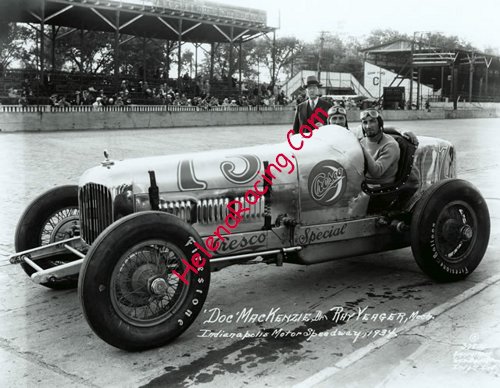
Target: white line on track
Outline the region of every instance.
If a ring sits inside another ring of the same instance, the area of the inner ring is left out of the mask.
[[[406,333],[416,327],[423,325],[447,311],[472,297],[488,287],[500,281],[500,274],[488,278],[472,287],[448,301],[432,309],[423,315],[429,318],[410,321],[396,329],[393,335],[380,338],[355,351],[339,361],[333,366],[325,368],[311,376],[305,380],[293,386],[293,388],[306,388],[313,387],[360,360],[375,350],[381,348],[398,335]]]

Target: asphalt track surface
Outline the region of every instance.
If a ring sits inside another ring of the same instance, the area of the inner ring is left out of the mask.
[[[437,337],[450,335],[450,325],[461,325],[465,338],[457,338],[457,344],[467,343],[469,319],[475,330],[496,330],[488,319],[488,310],[474,307],[489,305],[493,310],[497,295],[492,279],[499,272],[499,216],[500,119],[460,120],[394,122],[390,124],[416,133],[444,138],[455,143],[458,156],[458,176],[475,184],[486,199],[490,210],[492,228],[489,247],[483,262],[466,281],[450,284],[438,284],[428,279],[415,265],[410,248],[310,266],[287,265],[280,267],[265,264],[234,266],[213,274],[210,290],[204,309],[195,322],[182,336],[168,346],[140,353],[127,353],[111,347],[96,337],[83,319],[76,291],[52,291],[32,283],[20,268],[7,264],[7,257],[13,250],[15,225],[23,210],[35,196],[55,186],[76,183],[83,170],[95,166],[103,159],[102,150],[108,149],[112,158],[117,159],[279,142],[284,141],[287,126],[254,126],[77,132],[0,134],[0,356],[0,386],[125,386],[278,387],[298,384],[331,386],[328,380],[307,380],[337,365],[343,366],[336,386],[353,386],[381,366],[393,365],[392,359],[401,360],[408,357],[405,346],[394,346],[402,335],[393,338],[386,335],[392,331],[407,333],[408,325],[421,326],[434,325]],[[327,313],[330,319],[313,322],[250,322],[244,319],[212,323],[211,316],[217,312],[235,316],[251,309],[252,313],[267,314],[278,308],[284,314]],[[440,369],[418,369],[419,374],[434,377],[457,371],[451,344],[444,342],[440,348]],[[396,367],[378,376],[374,375],[367,386],[415,386],[415,377],[398,374]],[[463,372],[462,383],[482,382],[481,386],[498,386],[498,374],[480,371],[479,375]],[[460,322],[447,321],[439,314],[426,322],[426,313],[451,304],[463,314]],[[334,319],[333,313],[342,309],[370,313],[368,319],[350,320]],[[399,318],[381,320],[373,314],[395,314]],[[267,333],[266,337],[236,338],[246,334]],[[391,353],[376,351],[382,341],[384,349],[396,348]],[[419,323],[410,317],[417,312],[420,317]],[[475,286],[487,291],[474,293]],[[207,337],[208,332],[220,334]]]

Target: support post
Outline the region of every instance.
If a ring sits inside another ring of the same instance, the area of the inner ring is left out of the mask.
[[[409,101],[409,107],[410,111],[412,109],[413,101],[413,74],[414,70],[413,63],[414,50],[415,40],[415,32],[413,38],[411,45],[411,49],[410,68],[410,82]]]
[[[215,43],[212,42],[211,44],[210,61],[210,67],[209,80],[210,86],[211,86],[213,82],[214,72],[214,65],[215,47]]]
[[[274,89],[276,78],[276,32],[277,31],[273,30],[272,55],[272,77],[271,82],[273,89],[273,96],[274,94]],[[319,77],[318,80],[319,82]]]
[[[420,109],[421,101],[421,69],[419,66],[418,70],[417,87],[417,98],[416,105],[418,111]]]
[[[142,74],[143,82],[145,82],[147,81],[146,72],[147,74],[146,68],[147,64],[146,55],[146,47],[147,39],[145,38],[143,38],[143,58],[143,70]]]
[[[197,72],[198,64],[197,66],[198,56],[198,44],[195,44],[195,79],[197,79],[198,71]]]
[[[457,102],[457,92],[458,94],[457,87],[458,69],[456,68],[454,64],[452,65],[451,71],[452,75],[451,80],[451,87],[452,91],[451,95],[453,103],[453,109],[456,110],[458,105]]]
[[[43,85],[44,83],[44,67],[45,45],[45,34],[44,36],[45,28],[45,0],[41,0],[41,10],[40,31],[40,54],[39,52],[40,58],[40,78]]]
[[[239,93],[241,96],[242,92],[242,41],[240,38],[239,47]]]
[[[56,67],[55,53],[56,37],[57,34],[55,25],[52,25],[51,44],[51,63],[52,71],[55,71]]]
[[[169,78],[170,62],[170,55],[171,51],[170,40],[167,40],[166,43],[167,50],[166,65],[166,72],[164,72],[166,76],[165,78],[166,80],[165,82],[167,83]]]
[[[444,66],[442,66],[441,69],[441,95],[443,98],[444,92]]]
[[[475,55],[473,52],[472,55],[470,57],[469,76],[469,96],[468,101],[471,102],[472,102],[472,95],[473,85],[474,65]]]
[[[177,84],[179,89],[181,89],[181,73],[182,61],[181,54],[182,56],[181,50],[182,30],[182,19],[179,19],[178,34],[178,71],[177,73],[178,77]]]
[[[119,81],[120,56],[119,50],[120,36],[119,28],[120,24],[120,11],[116,11],[115,18],[115,29],[114,50],[114,75],[115,81]]]
[[[317,69],[317,74],[318,82],[321,83],[321,65],[322,55],[324,40],[324,34],[325,33],[321,32],[320,42],[320,46],[318,58]]]
[[[232,26],[231,25],[230,32],[229,60],[228,73],[228,77],[227,84],[229,89],[232,89],[232,77],[234,69],[233,62],[233,49],[234,43],[233,41],[234,27]]]
[[[485,94],[488,99],[489,97],[489,66],[486,67],[485,76]]]

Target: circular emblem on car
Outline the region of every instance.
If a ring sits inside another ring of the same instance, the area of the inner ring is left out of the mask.
[[[337,162],[330,160],[324,160],[314,166],[309,176],[308,183],[308,188],[311,198],[317,203],[324,206],[329,206],[337,202],[341,198],[347,187],[347,177],[345,169]]]

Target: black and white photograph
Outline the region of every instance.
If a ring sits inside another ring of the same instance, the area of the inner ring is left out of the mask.
[[[499,2],[491,0],[396,1],[194,0],[0,0],[0,387],[100,387],[301,388],[500,387],[500,43]]]

